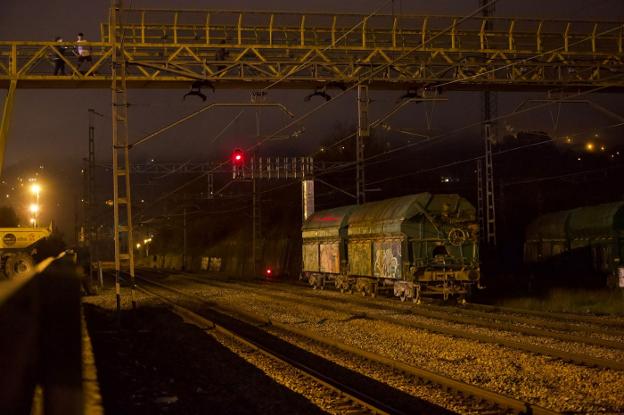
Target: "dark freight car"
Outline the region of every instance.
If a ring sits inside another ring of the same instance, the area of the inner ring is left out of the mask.
[[[618,268],[622,267],[621,260],[624,251],[624,202],[614,202],[546,214],[539,217],[527,228],[524,250],[524,260],[534,272],[549,272],[553,278],[561,273],[569,284],[574,278],[580,283],[596,286],[616,286],[618,282]]]
[[[338,275],[345,272],[345,268],[347,263],[346,256],[347,218],[356,206],[352,205],[313,213],[304,224],[302,228],[303,247],[302,251],[303,259],[303,274],[312,276],[313,286],[317,285],[314,278],[318,275]]]
[[[303,276],[314,288],[322,288],[330,282],[342,291],[357,291],[365,295],[375,296],[380,290],[388,290],[403,300],[410,299],[418,302],[421,294],[464,297],[473,285],[479,282],[478,229],[475,219],[475,209],[467,200],[457,195],[433,195],[428,192],[354,206],[350,206],[318,212],[311,216],[303,225]]]

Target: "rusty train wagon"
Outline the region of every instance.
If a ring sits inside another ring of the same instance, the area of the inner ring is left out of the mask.
[[[346,275],[347,271],[346,241],[347,237],[347,218],[357,206],[351,205],[343,207],[316,212],[307,219],[303,225],[302,230],[303,248],[302,246],[303,264],[302,276],[315,288],[324,288],[326,282],[334,280],[341,275]]]
[[[544,277],[553,277],[559,275],[568,284],[575,282],[587,286],[616,288],[619,284],[618,270],[622,269],[622,259],[624,255],[624,201],[581,207],[569,210],[547,213],[535,219],[527,228],[524,249],[524,259],[530,270]]]
[[[359,292],[363,295],[375,296],[381,291],[389,291],[404,301],[409,299],[419,303],[421,295],[439,295],[446,299],[450,296],[456,296],[462,300],[474,285],[478,285],[480,275],[478,251],[478,226],[475,219],[475,209],[467,200],[455,194],[439,194],[422,193],[354,206],[349,206],[316,212],[304,224],[302,229],[303,245],[303,267],[302,278],[315,288],[323,288],[330,283],[343,292]]]

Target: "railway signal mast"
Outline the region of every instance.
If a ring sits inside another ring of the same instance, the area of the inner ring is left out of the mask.
[[[367,85],[358,85],[357,92],[358,114],[358,128],[356,138],[356,200],[357,204],[362,204],[366,202],[365,187],[365,177],[364,154],[364,150],[366,142],[370,135],[370,128],[368,114],[369,98]]]
[[[115,275],[115,287],[117,306],[117,312],[120,313],[121,305],[120,281],[122,271],[126,271],[130,277],[131,298],[133,310],[136,308],[134,262],[134,251],[132,221],[128,129],[128,109],[126,75],[126,60],[124,48],[123,9],[122,0],[113,0],[113,6],[111,10],[109,32],[112,48],[112,130],[113,152],[113,197],[114,219]]]
[[[492,153],[492,146],[496,139],[497,135],[496,121],[490,121],[498,117],[497,100],[497,94],[486,89],[482,94],[481,106],[483,126],[482,135],[484,143],[485,168],[482,172],[480,161],[477,169],[479,190],[478,191],[478,210],[481,229],[482,240],[488,247],[496,247],[496,227],[495,208],[494,179]],[[490,0],[479,0],[480,7],[483,7],[482,13],[484,17],[484,23],[486,31],[490,32],[493,28],[493,21],[487,18],[493,16],[495,9],[495,3]],[[482,181],[481,174],[485,174],[485,182]],[[481,187],[485,185],[484,189]]]
[[[88,243],[89,253],[89,257],[91,265],[89,268],[89,283],[93,282],[94,263],[97,255],[96,249],[97,241],[96,208],[97,204],[96,199],[95,172],[96,163],[95,160],[95,116],[103,117],[104,116],[93,109],[88,109],[89,122],[88,129],[88,162],[86,172],[86,196],[84,201],[85,211],[85,215],[84,219],[85,225],[86,242]]]

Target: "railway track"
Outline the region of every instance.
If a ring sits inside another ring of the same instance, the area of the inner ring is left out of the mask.
[[[425,317],[449,321],[457,323],[515,332],[535,336],[545,337],[570,342],[581,343],[620,350],[624,350],[624,343],[619,341],[600,338],[593,335],[624,336],[624,332],[616,329],[594,328],[550,321],[540,321],[533,319],[514,315],[496,314],[457,307],[447,307],[428,304],[421,306],[402,306],[401,310],[407,314],[419,315]],[[387,306],[372,303],[371,307],[383,310],[389,310]],[[363,301],[355,297],[352,301],[359,304],[368,305],[368,300]],[[577,334],[559,333],[550,330],[581,333]],[[315,298],[323,298],[311,293],[303,294]],[[524,324],[539,327],[529,327],[512,323]],[[400,306],[397,302],[394,306]]]
[[[401,326],[407,328],[424,330],[440,334],[464,338],[481,342],[496,344],[522,351],[553,357],[568,362],[591,367],[598,367],[619,370],[624,370],[623,362],[559,350],[554,348],[510,339],[505,337],[485,335],[464,330],[434,324],[418,322],[406,322],[391,316],[377,315],[366,315],[367,318]],[[496,330],[502,330],[549,338],[576,343],[581,343],[620,350],[624,350],[624,343],[579,335],[574,335],[562,333],[556,333],[544,330],[482,320],[476,321],[469,318],[427,310],[421,307],[417,307],[408,313],[429,318],[490,328]],[[312,294],[315,301],[296,299],[297,303],[326,310],[343,313],[349,313],[353,311],[337,305],[335,301]],[[227,286],[227,283],[203,279],[188,275],[183,275],[182,278],[201,283],[208,283]],[[272,301],[293,302],[293,299],[277,300],[275,290],[271,290]],[[377,308],[371,302],[361,302],[366,306]],[[250,291],[257,290],[258,286],[247,287]],[[237,287],[245,284],[237,283]],[[279,290],[285,292],[289,290]]]
[[[494,319],[511,323],[527,324],[555,330],[584,333],[586,340],[591,342],[595,339],[586,335],[596,335],[619,336],[624,337],[624,331],[615,326],[611,326],[599,325],[599,327],[590,327],[580,324],[591,324],[596,325],[597,323],[586,321],[581,322],[570,320],[570,322],[552,321],[554,319],[558,319],[557,314],[551,316],[547,313],[541,313],[535,316],[543,320],[537,320],[533,318],[520,315],[497,312],[498,308],[493,308],[492,311],[480,311],[471,305],[467,307],[445,307],[437,305],[427,305],[427,308],[451,314],[460,315],[467,315],[482,319]],[[603,344],[607,347],[622,348],[624,345],[618,346],[610,345],[608,341]],[[597,343],[587,343],[590,344],[602,345]]]
[[[139,277],[140,281],[150,286],[150,289],[142,288],[152,295],[157,295],[170,304],[177,310],[204,325],[209,321],[194,311],[154,291],[154,287],[186,299],[205,310],[207,307],[216,313],[224,313],[228,318],[241,319],[246,322],[276,329],[288,335],[293,336],[375,363],[417,379],[422,383],[437,385],[445,390],[451,390],[464,397],[480,402],[489,402],[493,408],[498,408],[497,413],[507,412],[533,414],[553,414],[558,413],[544,408],[469,384],[462,382],[370,352],[353,347],[332,339],[325,338],[303,329],[297,328],[238,310],[227,309],[219,306],[218,310],[213,309],[214,305],[201,298],[184,291],[147,279]],[[414,406],[405,411],[382,403],[381,399],[366,395],[362,396],[356,389],[326,375],[321,375],[321,381],[340,390],[332,392],[348,396],[347,400],[362,408],[362,402],[372,406],[365,409],[370,413],[416,413]],[[298,361],[290,356],[286,356],[267,347],[265,343],[248,337],[229,327],[225,328],[211,319],[211,324],[232,336],[240,337],[242,342],[257,348],[267,355],[282,359],[290,364],[299,365]],[[320,374],[315,369],[306,372],[306,376],[317,378]],[[305,372],[307,366],[297,367]]]
[[[468,304],[466,308],[469,310],[492,312],[498,312],[507,313],[513,315],[526,315],[544,318],[545,319],[557,319],[561,321],[566,321],[573,324],[576,323],[586,323],[608,327],[612,329],[619,329],[621,334],[624,335],[624,320],[620,319],[620,321],[593,316],[586,315],[555,312],[548,312],[536,310],[521,309],[481,304]]]
[[[318,388],[322,388],[330,401],[329,407],[340,412],[358,414],[376,414],[380,415],[405,413],[379,401],[374,398],[363,393],[290,357],[267,347],[247,337],[236,333],[206,318],[187,307],[181,306],[166,296],[158,293],[153,288],[149,289],[142,286],[137,289],[148,295],[155,296],[170,305],[176,313],[181,316],[184,320],[204,329],[214,330],[233,339],[238,342],[260,353],[273,360],[289,366],[297,371],[299,375]],[[153,281],[147,283],[154,285]]]
[[[620,349],[623,345],[617,341],[593,342],[592,335],[617,336],[624,337],[624,321],[606,320],[600,317],[574,314],[536,311],[470,303],[462,306],[444,306],[433,303],[428,303],[417,306],[401,303],[392,298],[379,297],[365,300],[356,297],[348,297],[349,301],[381,309],[404,310],[415,314],[422,309],[428,309],[455,315],[467,315],[491,321],[493,319],[500,322],[524,324],[542,328],[570,332],[583,332],[585,336],[576,336],[578,340],[585,339],[595,345]],[[271,286],[285,292],[290,292],[282,286],[306,289],[300,294],[309,297],[320,298],[317,292],[308,290],[306,285],[276,282],[270,282]],[[222,278],[218,279],[211,277],[209,281],[220,281],[226,284],[230,278]],[[246,284],[257,287],[258,283],[235,281],[239,284]],[[176,275],[191,277],[196,277],[196,274],[176,273]],[[150,270],[148,272],[161,273],[157,270]],[[392,302],[391,306],[387,305],[388,301]],[[527,316],[533,316],[540,319],[532,318]],[[472,325],[478,325],[477,321]],[[591,324],[595,327],[587,327]],[[513,331],[518,331],[515,327]],[[562,336],[561,340],[566,340]],[[207,280],[199,278],[203,281]]]
[[[624,326],[624,322],[606,321],[599,317],[560,313],[552,313],[529,310],[523,310],[469,303],[463,306],[445,306],[429,303],[416,306],[400,303],[392,298],[385,299],[379,298],[362,300],[357,297],[353,297],[350,301],[363,304],[375,304],[375,308],[386,309],[400,309],[415,313],[423,309],[429,309],[456,315],[468,315],[483,319],[503,321],[510,323],[528,324],[554,330],[580,332],[591,335],[624,336],[624,330],[619,328]],[[306,290],[302,295],[319,297],[314,291]],[[383,304],[387,300],[391,301],[391,306]],[[526,316],[534,316],[540,318],[539,320]],[[587,323],[595,326],[588,328]],[[605,347],[613,347],[606,345],[609,343],[604,343]],[[276,282],[275,285],[284,285]],[[300,285],[291,285],[295,288]]]

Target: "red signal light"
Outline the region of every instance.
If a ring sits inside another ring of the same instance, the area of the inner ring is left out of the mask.
[[[239,148],[238,148],[233,151],[232,156],[232,162],[236,165],[242,165],[244,162],[244,152]]]

